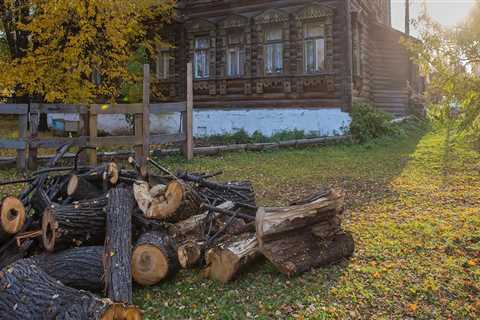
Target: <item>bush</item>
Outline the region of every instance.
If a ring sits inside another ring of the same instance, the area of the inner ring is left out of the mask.
[[[365,143],[378,138],[399,134],[401,130],[397,124],[392,123],[392,118],[389,114],[382,112],[367,104],[361,104],[357,105],[354,105],[351,115],[352,120],[349,129],[349,133],[356,142],[361,143]]]

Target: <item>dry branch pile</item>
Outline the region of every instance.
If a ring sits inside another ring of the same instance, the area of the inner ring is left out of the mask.
[[[129,159],[130,169],[121,168],[114,162],[94,167],[59,167],[58,163],[68,149],[68,145],[61,148],[45,169],[36,172],[28,179],[4,182],[0,184],[28,183],[20,195],[7,197],[0,204],[0,314],[7,319],[143,319],[142,312],[132,304],[132,283],[145,286],[157,284],[172,276],[181,268],[201,268],[206,277],[224,282],[233,280],[243,268],[262,255],[272,262],[280,271],[290,276],[306,271],[312,268],[336,262],[353,254],[353,238],[341,230],[344,194],[335,190],[325,190],[285,208],[257,208],[253,187],[249,181],[220,183],[212,179],[221,173],[210,174],[181,172],[173,173],[149,158],[148,165],[141,166],[133,159]]]

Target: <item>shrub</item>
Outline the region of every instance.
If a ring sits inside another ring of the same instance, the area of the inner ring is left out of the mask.
[[[367,104],[360,104],[358,105],[354,105],[351,115],[352,120],[349,128],[349,132],[354,140],[359,143],[364,143],[381,137],[394,135],[400,133],[401,129],[397,124],[392,123],[392,117],[388,114],[378,110]]]

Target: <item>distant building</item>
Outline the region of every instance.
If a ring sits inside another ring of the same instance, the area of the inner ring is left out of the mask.
[[[304,108],[318,110],[337,110],[339,115],[334,121],[346,118],[354,100],[368,101],[380,109],[396,115],[407,114],[409,103],[409,90],[418,90],[418,77],[405,49],[400,43],[403,34],[391,27],[391,0],[331,0],[327,1],[291,0],[179,0],[178,5],[178,19],[164,35],[175,47],[163,50],[158,55],[155,67],[157,76],[160,80],[157,88],[167,100],[182,100],[185,94],[186,63],[193,60],[195,108],[209,110],[219,108],[230,110],[242,108],[255,109],[263,108],[282,109]]]

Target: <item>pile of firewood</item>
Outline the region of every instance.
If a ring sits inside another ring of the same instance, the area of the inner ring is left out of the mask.
[[[157,284],[172,276],[181,268],[200,268],[206,277],[226,282],[235,278],[243,267],[262,255],[272,262],[280,271],[289,276],[338,261],[353,254],[354,246],[352,237],[341,230],[344,194],[335,190],[325,190],[283,208],[257,208],[254,191],[250,181],[219,183],[212,179],[222,173],[208,174],[179,172],[173,173],[150,159],[142,166],[130,157],[128,170],[113,162],[95,167],[78,166],[75,160],[74,167],[59,167],[58,164],[68,149],[67,145],[61,148],[45,169],[37,171],[28,179],[2,182],[0,185],[26,183],[26,187],[17,197],[9,196],[2,201],[0,211],[0,314],[7,319],[143,319],[142,312],[132,302],[132,283],[145,286]]]

